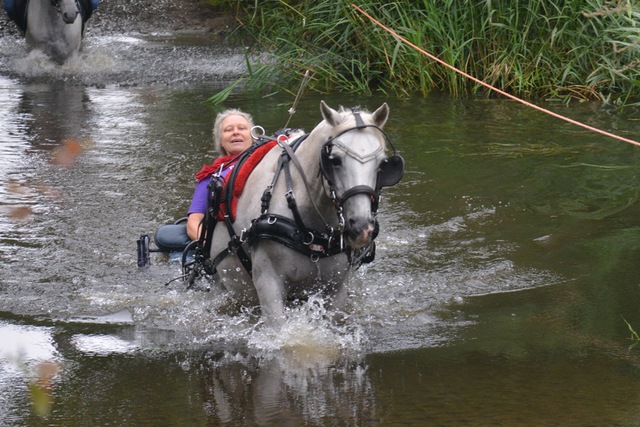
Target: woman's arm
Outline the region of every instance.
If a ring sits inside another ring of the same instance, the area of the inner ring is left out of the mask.
[[[200,235],[201,222],[204,217],[204,214],[195,212],[188,215],[187,226],[187,233],[189,237],[193,240],[197,240]]]

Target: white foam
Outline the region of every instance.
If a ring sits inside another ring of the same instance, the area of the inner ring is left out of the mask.
[[[12,324],[0,323],[0,360],[8,361],[15,365],[23,363],[46,361],[54,359],[58,356],[55,348],[53,344],[53,339],[51,335],[51,328],[46,327],[26,326]]]
[[[90,355],[106,356],[112,354],[124,354],[133,352],[139,348],[137,344],[109,335],[75,335],[71,340],[72,343],[77,350]]]

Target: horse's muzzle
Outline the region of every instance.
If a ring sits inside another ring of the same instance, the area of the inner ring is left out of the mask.
[[[70,24],[74,23],[78,15],[79,14],[77,10],[74,12],[66,12],[62,13],[62,16],[63,20],[66,24]]]
[[[348,219],[346,229],[347,235],[350,245],[355,248],[360,248],[369,244],[376,237],[378,230],[377,221],[371,219],[360,218],[356,219]]]

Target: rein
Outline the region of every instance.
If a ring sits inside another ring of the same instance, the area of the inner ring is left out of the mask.
[[[282,158],[287,158],[283,155],[286,154],[290,160],[294,163],[300,174],[311,203],[318,215],[324,223],[326,231],[333,231],[332,227],[328,223],[323,216],[315,202],[311,194],[310,188],[305,173],[294,152],[286,141],[282,141],[278,140],[278,144],[283,148]],[[287,190],[286,197],[291,209],[291,205],[295,204],[295,198],[293,194],[291,177],[288,162],[284,162],[285,177],[287,181]],[[295,141],[297,149],[302,141],[307,139],[308,134],[302,139]],[[271,186],[275,185],[279,171],[277,173]],[[263,214],[267,212],[263,210]],[[300,219],[301,225],[303,221]]]
[[[197,278],[203,275],[213,276],[216,272],[217,265],[231,253],[237,254],[240,261],[244,268],[250,273],[252,269],[251,259],[242,245],[242,241],[233,228],[232,206],[233,188],[238,172],[251,154],[268,141],[261,140],[220,166],[218,171],[212,175],[208,186],[207,207],[203,218],[200,224],[201,230],[199,239],[192,241],[183,251],[182,258],[183,274],[190,289]],[[223,217],[230,236],[229,245],[215,257],[211,258],[211,246],[213,242],[213,234],[218,221],[218,215],[221,211],[220,207],[224,202],[226,211]],[[225,180],[221,175],[222,170],[235,163],[234,169],[230,172],[227,187],[222,184]],[[194,250],[194,260],[187,263],[188,253]]]
[[[305,134],[294,141],[290,147],[287,142],[276,139],[282,150],[272,182],[265,190],[262,197],[261,216],[253,220],[248,230],[242,230],[241,240],[247,241],[250,247],[256,240],[266,239],[278,242],[304,255],[308,256],[316,263],[320,258],[336,255],[345,251],[344,238],[344,220],[340,222],[340,227],[337,231],[327,222],[313,199],[305,172],[295,153],[299,147],[307,138],[310,134]],[[305,224],[299,211],[293,190],[293,184],[289,164],[291,160],[300,174],[311,203],[324,224],[325,231],[310,230]],[[283,216],[268,213],[273,190],[282,171],[284,173],[286,188],[285,198],[294,218],[293,220]]]

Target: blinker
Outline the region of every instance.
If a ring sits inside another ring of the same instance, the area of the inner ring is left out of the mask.
[[[332,144],[328,143],[323,146],[321,150],[320,161],[320,170],[323,175],[328,182],[331,187],[333,184],[333,170],[331,162],[331,154]]]
[[[398,155],[393,155],[383,160],[380,165],[377,180],[377,186],[378,188],[394,186],[402,179],[405,169],[405,162],[402,156]]]

